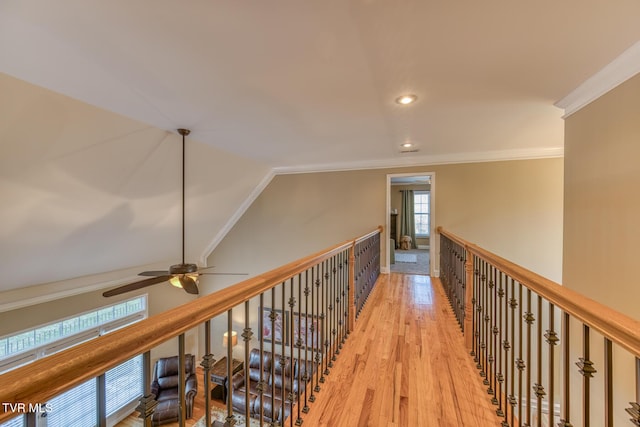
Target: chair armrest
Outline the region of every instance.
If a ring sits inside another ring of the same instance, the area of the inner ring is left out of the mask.
[[[191,394],[195,396],[197,393],[197,379],[195,374],[192,374],[187,378],[185,392],[185,396],[190,396]]]
[[[232,381],[233,389],[236,390],[244,386],[245,382],[244,371],[239,371],[241,372],[237,372],[232,378]],[[229,385],[227,380],[226,388],[229,390]]]

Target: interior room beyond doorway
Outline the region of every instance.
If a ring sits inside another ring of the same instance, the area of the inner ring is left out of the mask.
[[[390,176],[389,183],[389,204],[388,208],[389,216],[389,270],[393,272],[430,275],[431,225],[432,177],[429,173],[419,175],[408,175]]]

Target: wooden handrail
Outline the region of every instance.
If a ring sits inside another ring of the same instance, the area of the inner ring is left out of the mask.
[[[471,253],[486,261],[561,309],[632,353],[636,357],[640,357],[640,322],[613,309],[520,266],[459,237],[438,227],[436,231],[461,245]]]
[[[349,249],[360,238],[347,241],[241,282],[237,284],[200,298],[118,330],[52,355],[35,361],[25,366],[0,375],[0,403],[43,403],[55,396],[105,372],[137,355],[141,354],[197,326],[262,293],[342,251]],[[5,412],[4,405],[0,417],[0,422],[8,419],[15,414]],[[367,236],[382,231],[380,226]]]
[[[376,229],[370,232],[355,239],[354,240],[354,244],[356,244],[369,238],[374,236],[375,234],[383,232],[384,228],[381,224]]]

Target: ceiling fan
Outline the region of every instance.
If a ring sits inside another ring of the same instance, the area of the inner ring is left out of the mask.
[[[171,265],[167,271],[146,271],[139,273],[139,276],[150,276],[150,278],[138,281],[109,290],[103,293],[103,297],[109,297],[136,290],[163,282],[168,281],[174,286],[184,289],[188,294],[198,294],[199,290],[197,285],[199,276],[204,274],[215,275],[246,275],[246,273],[204,273],[200,271],[214,267],[206,267],[201,269],[195,264],[189,263],[185,263],[185,138],[191,131],[187,129],[177,129],[177,131],[182,137],[182,262],[179,264]]]

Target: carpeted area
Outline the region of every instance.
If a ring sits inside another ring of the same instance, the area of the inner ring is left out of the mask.
[[[430,258],[429,250],[420,249],[402,250],[397,249],[395,252],[396,263],[390,265],[390,272],[426,275],[430,274]]]

